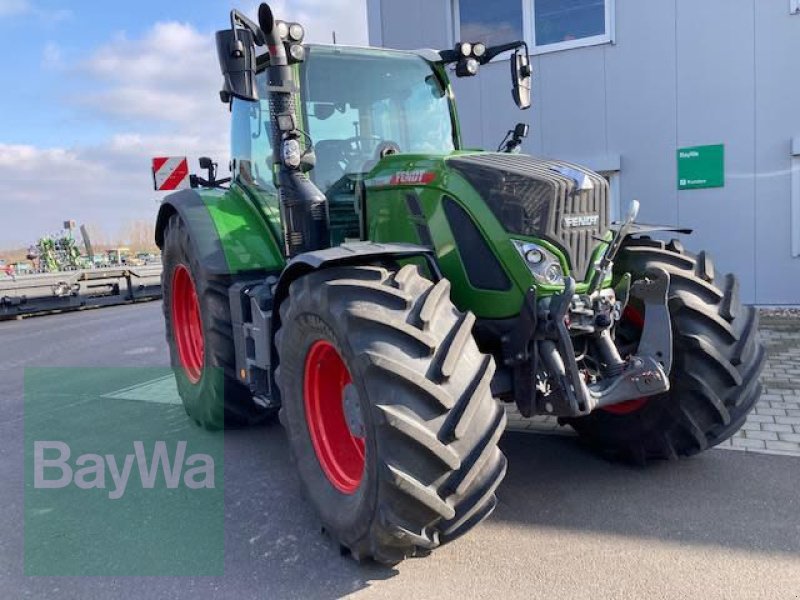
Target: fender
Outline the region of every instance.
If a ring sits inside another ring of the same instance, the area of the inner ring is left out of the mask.
[[[234,186],[229,190],[184,190],[167,196],[162,202],[156,222],[155,241],[159,248],[163,249],[164,231],[172,214],[179,214],[189,230],[193,250],[208,277],[233,276],[246,278],[282,269],[285,263],[272,230],[249,197]]]
[[[264,406],[280,407],[279,391],[274,378],[279,361],[274,342],[276,333],[281,326],[280,315],[280,306],[287,298],[291,283],[306,274],[323,269],[345,265],[386,264],[399,260],[414,258],[424,258],[433,279],[438,282],[442,277],[431,248],[409,244],[382,244],[367,242],[354,242],[327,249],[303,253],[293,258],[277,278],[261,276],[252,280],[236,283],[229,288],[236,361],[236,370],[242,383],[249,386],[256,400]]]
[[[287,265],[274,288],[271,309],[269,346],[275,359],[271,361],[270,369],[271,379],[274,383],[274,374],[279,362],[274,342],[275,336],[281,325],[280,316],[280,306],[287,297],[291,283],[300,277],[317,270],[350,264],[363,265],[372,263],[385,264],[398,260],[414,258],[424,258],[434,282],[441,280],[443,276],[431,248],[423,246],[403,243],[393,244],[384,244],[369,242],[353,242],[340,245],[332,248],[304,253],[293,258]],[[272,384],[273,396],[277,395],[278,387]],[[280,398],[274,398],[274,402],[280,402]]]
[[[306,274],[320,269],[350,264],[386,263],[390,261],[414,258],[424,258],[435,283],[443,277],[431,248],[419,245],[402,243],[394,244],[385,244],[369,242],[355,242],[342,244],[332,248],[304,253],[292,258],[283,271],[275,288],[273,310],[277,317],[279,306],[288,295],[289,286],[293,281]],[[279,325],[277,318],[273,320],[275,332]]]
[[[163,250],[165,229],[170,218],[177,212],[191,233],[190,239],[194,252],[207,275],[226,275],[229,271],[220,239],[209,213],[199,193],[194,190],[184,190],[165,197],[159,209],[155,231],[155,241],[159,249]]]
[[[638,223],[631,224],[627,234],[625,237],[628,238],[635,235],[641,235],[656,232],[671,232],[689,235],[693,233],[693,230],[689,228],[683,228],[675,226],[642,224]],[[620,229],[621,223],[616,222],[611,224],[610,229],[613,231],[617,231]]]

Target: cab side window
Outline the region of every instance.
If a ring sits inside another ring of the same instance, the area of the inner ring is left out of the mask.
[[[234,99],[232,107],[232,157],[235,161],[234,175],[243,183],[270,192],[275,192],[272,167],[272,147],[270,129],[270,115],[266,89],[264,83],[265,73],[258,75],[259,93],[262,99],[258,102],[250,102]]]

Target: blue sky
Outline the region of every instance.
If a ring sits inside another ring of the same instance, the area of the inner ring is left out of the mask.
[[[0,97],[0,131],[4,142],[18,144],[51,144],[66,140],[74,144],[101,140],[119,125],[88,118],[71,103],[63,103],[68,97],[91,93],[87,79],[72,71],[101,47],[124,34],[132,39],[142,38],[157,22],[191,23],[198,31],[210,31],[224,21],[227,8],[223,3],[204,0],[189,2],[160,2],[152,0],[107,3],[83,1],[42,0],[36,3],[19,0],[0,0],[0,44],[4,56],[15,56],[13,61],[3,60],[6,66],[11,68],[5,75],[19,91],[14,94],[5,94]],[[53,128],[58,128],[60,135],[54,135]]]
[[[92,225],[104,237],[116,237],[127,222],[152,219],[158,206],[149,171],[149,160],[154,154],[210,155],[227,162],[227,112],[216,96],[221,82],[213,44],[213,31],[224,27],[232,6],[255,15],[257,1],[167,0],[138,0],[134,2],[94,2],[79,0],[0,0],[0,47],[3,57],[5,93],[0,96],[0,249],[31,244],[40,235],[57,230],[65,218]],[[365,0],[275,0],[272,4],[277,16],[305,23],[311,41],[329,41],[334,28],[341,43],[366,44],[367,35]]]

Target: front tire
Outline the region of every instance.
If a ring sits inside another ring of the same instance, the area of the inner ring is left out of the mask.
[[[649,459],[671,459],[694,455],[726,440],[739,430],[761,394],[759,378],[765,359],[765,351],[758,338],[758,314],[754,307],[740,304],[738,280],[731,274],[716,279],[712,262],[705,252],[694,255],[685,252],[678,241],[664,242],[647,238],[629,240],[619,254],[615,268],[617,276],[630,271],[634,280],[642,277],[650,267],[666,269],[670,276],[668,304],[673,330],[673,364],[670,376],[670,389],[667,393],[598,410],[585,417],[565,420],[592,446],[604,453],[642,463]]]
[[[179,215],[175,214],[170,217],[164,233],[162,282],[164,315],[171,362],[180,396],[187,414],[205,429],[214,430],[230,427],[240,427],[260,422],[269,417],[271,412],[255,403],[249,389],[236,380],[233,333],[228,295],[228,282],[208,277],[193,252],[189,231]]]
[[[495,369],[493,359],[480,353],[471,335],[474,316],[458,312],[449,300],[449,284],[445,279],[434,285],[420,275],[416,266],[407,266],[395,272],[379,267],[354,266],[327,269],[307,275],[292,283],[289,296],[280,309],[282,326],[275,339],[281,362],[276,376],[282,397],[281,419],[287,430],[301,483],[327,531],[357,559],[371,558],[390,565],[410,556],[421,555],[469,530],[492,512],[496,503],[494,492],[505,474],[506,459],[496,445],[507,423],[504,410],[491,394],[489,385]]]

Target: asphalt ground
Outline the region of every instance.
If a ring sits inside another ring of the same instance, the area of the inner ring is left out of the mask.
[[[162,367],[167,365],[160,302],[0,323],[0,598],[333,598],[341,596],[435,598],[800,598],[800,458],[713,450],[693,459],[641,468],[606,462],[585,451],[573,437],[542,436],[529,433],[507,433],[501,444],[509,460],[508,474],[498,493],[500,505],[492,517],[466,536],[422,559],[408,560],[393,569],[358,564],[338,552],[301,496],[280,425],[226,433],[224,467],[224,577],[33,577],[24,575],[23,373],[26,367]],[[114,431],[114,413],[104,413],[88,426]],[[68,411],[75,398],[54,393],[52,411]],[[193,426],[178,416],[182,409],[174,405],[177,428]],[[159,424],[133,418],[134,424],[144,430]],[[127,382],[110,382],[122,389]]]

